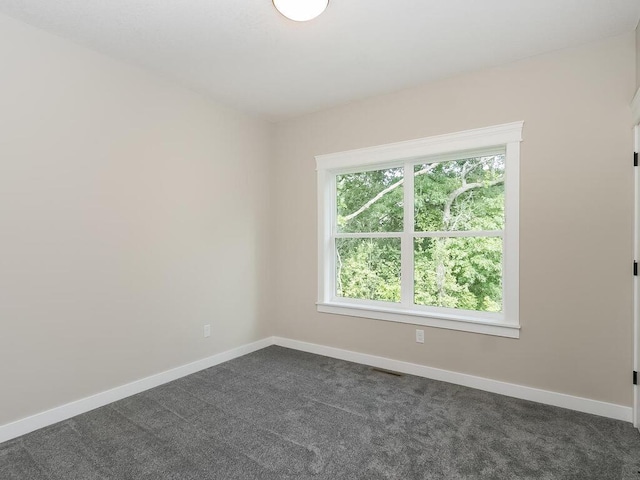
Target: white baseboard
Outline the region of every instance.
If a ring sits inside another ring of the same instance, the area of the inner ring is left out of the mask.
[[[549,391],[489,379],[391,359],[387,358],[279,337],[274,337],[274,344],[284,347],[352,362],[460,385],[512,397],[564,408],[624,421],[631,422],[633,411],[630,407]]]
[[[450,371],[425,366],[357,352],[278,337],[270,337],[232,349],[192,363],[185,365],[126,384],[46,411],[8,424],[0,426],[0,443],[13,439],[36,430],[56,423],[197,372],[270,346],[275,345],[352,362],[460,385],[499,394],[597,415],[623,421],[632,422],[633,409],[629,407],[528,387]]]
[[[264,348],[273,344],[273,338],[270,337],[245,345],[169,370],[66,404],[26,418],[4,425],[0,427],[0,443],[4,442],[9,440],[103,406],[197,372],[242,356]]]

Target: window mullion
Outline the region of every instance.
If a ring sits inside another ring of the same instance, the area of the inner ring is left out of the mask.
[[[414,306],[414,253],[413,242],[414,220],[414,185],[413,164],[406,162],[404,165],[404,174],[403,225],[404,225],[401,243],[401,304],[406,307]]]
[[[385,238],[401,238],[403,234],[402,232],[367,232],[363,233],[338,233],[332,236],[335,238],[376,238],[380,239]]]
[[[414,238],[453,238],[476,237],[504,237],[504,230],[470,231],[458,230],[460,231],[436,231],[416,232],[412,233]]]

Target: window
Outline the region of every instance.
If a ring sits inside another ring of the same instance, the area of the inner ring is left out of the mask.
[[[319,268],[318,311],[518,338],[519,334],[518,303],[518,252],[519,152],[523,122],[509,124],[316,157],[318,170]]]

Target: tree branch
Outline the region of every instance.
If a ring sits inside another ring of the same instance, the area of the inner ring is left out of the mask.
[[[469,184],[465,183],[460,187],[452,192],[447,199],[444,207],[443,218],[443,225],[445,232],[448,226],[451,219],[451,208],[456,199],[461,195],[466,192],[475,188],[495,186],[504,182],[503,178],[489,182],[485,183],[479,182]]]
[[[342,217],[342,221],[347,222],[359,215],[369,208],[384,196],[394,190],[400,186],[404,183],[404,178],[386,188],[380,192],[375,196],[368,201],[357,210],[350,214]],[[426,167],[414,173],[414,177],[428,173],[435,168],[438,164],[431,164]]]

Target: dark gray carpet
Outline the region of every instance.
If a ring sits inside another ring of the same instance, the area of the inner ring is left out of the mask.
[[[81,479],[224,479],[517,479],[640,479],[640,434],[629,424],[411,376],[396,377],[372,371],[368,367],[277,347],[271,347],[0,445],[0,480]]]

